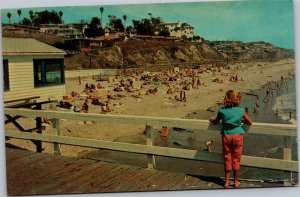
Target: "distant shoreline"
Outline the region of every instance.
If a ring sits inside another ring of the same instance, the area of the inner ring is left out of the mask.
[[[215,116],[216,115],[218,110],[223,105],[217,106],[219,105],[214,105],[207,108],[214,111],[214,112],[206,110],[197,110],[193,112],[186,115],[185,117],[189,119],[208,119],[211,115]],[[241,106],[244,107],[249,107],[247,104],[251,103],[255,103],[255,99],[250,97],[251,96],[247,96],[247,93],[254,94],[252,95],[257,95],[262,98],[266,90],[266,85],[268,84],[263,84],[260,88],[246,92],[242,92],[242,99]],[[275,114],[275,110],[273,109],[272,109],[275,103],[274,103],[278,97],[285,95],[286,94],[282,94],[275,97],[273,102],[271,102],[272,106],[268,106],[267,110],[268,112],[272,112],[273,110],[274,117],[269,117],[269,121],[273,123],[278,123],[291,124],[286,120],[282,120],[281,118],[282,114],[280,114],[276,118]],[[256,122],[266,122],[264,118],[260,119],[255,119]],[[296,92],[296,89],[291,89],[296,87],[295,86],[295,85],[290,87],[290,88],[292,92]],[[251,108],[250,117],[251,115],[253,119],[253,113]],[[271,82],[279,83],[281,81],[279,80]],[[291,83],[295,83],[295,79],[293,78]],[[296,113],[291,116],[295,119],[295,117]]]

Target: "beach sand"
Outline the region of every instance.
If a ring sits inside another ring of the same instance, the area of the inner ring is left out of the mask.
[[[106,88],[100,91],[104,92],[110,90],[112,94],[121,94],[127,96],[119,100],[111,100],[110,107],[113,111],[108,114],[146,116],[165,117],[184,118],[198,110],[200,119],[207,119],[211,115],[215,116],[217,111],[213,112],[205,111],[209,108],[216,109],[218,102],[222,102],[226,91],[232,89],[241,92],[249,92],[258,90],[269,81],[279,81],[282,76],[287,77],[289,73],[295,73],[295,63],[294,59],[288,59],[275,62],[262,62],[242,63],[231,65],[229,70],[222,70],[214,73],[210,70],[199,75],[200,81],[205,83],[206,87],[201,86],[197,89],[186,90],[187,102],[175,101],[174,96],[179,95],[179,91],[171,95],[167,93],[167,85],[158,85],[158,94],[152,95],[143,95],[143,98],[136,98],[132,97],[133,92],[116,92],[112,91],[113,87],[118,83],[118,79],[111,83],[101,81],[100,84]],[[143,133],[146,125],[120,125],[116,124],[87,122],[87,123],[69,120],[60,120],[61,135],[111,141],[146,144],[146,137]],[[116,161],[122,155],[124,163],[134,164],[140,161],[146,160],[146,156],[137,156],[136,160],[132,161],[131,154],[117,154],[112,151],[108,151],[89,148],[62,145],[62,154],[66,156],[97,158],[110,161]],[[77,79],[66,79],[66,95],[70,95],[71,91],[82,92],[86,83],[98,84],[91,78],[82,78],[80,86]],[[34,151],[36,147],[29,141],[13,139],[9,139],[7,143]],[[157,144],[172,144],[175,148],[174,141],[168,141],[168,139],[160,137],[158,132],[161,128],[155,128]],[[17,121],[26,128],[34,127],[35,121],[29,118],[22,118]],[[205,148],[204,141],[210,138],[209,134],[204,132],[201,136],[202,140],[196,141],[204,144],[200,146],[195,146],[195,148]],[[53,145],[48,143],[43,143],[44,152],[53,153]],[[101,107],[89,104],[89,113],[99,113]],[[85,97],[75,99],[72,104],[80,109]],[[229,76],[237,74],[243,81],[233,82],[229,81]],[[55,130],[49,124],[42,133],[50,134],[54,134]],[[184,146],[184,140],[190,140],[192,133],[187,133],[181,142]],[[141,87],[142,81],[134,81],[134,87]],[[224,83],[211,82],[216,78],[223,79]],[[5,126],[6,129],[16,129],[11,123]],[[145,86],[141,92],[143,93],[152,86]],[[181,82],[179,81],[173,81],[170,85]],[[114,106],[118,103],[122,103],[122,106]],[[49,110],[49,104],[43,108]],[[146,167],[146,162],[141,165]],[[218,134],[214,138],[219,139]],[[218,171],[222,172],[222,168]]]

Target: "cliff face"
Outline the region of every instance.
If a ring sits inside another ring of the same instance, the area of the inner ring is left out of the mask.
[[[191,66],[196,65],[210,63],[213,65],[222,64],[222,62],[238,61],[275,61],[288,58],[294,58],[294,50],[279,48],[269,43],[263,42],[255,42],[245,43],[238,41],[217,41],[211,42],[203,40],[201,43],[194,43],[157,41],[125,40],[127,41],[117,43],[111,47],[101,48],[95,49],[89,54],[82,53],[78,52],[70,53],[65,57],[65,67],[67,70],[76,69],[99,68],[122,68],[126,67],[130,68],[145,67],[155,67],[159,68],[177,65]],[[42,34],[28,33],[22,31],[18,32],[9,32],[3,33],[3,36],[10,37],[30,37],[62,49],[65,49],[63,38],[52,35]]]
[[[95,68],[119,68],[158,67],[178,65],[183,65],[187,66],[205,63],[212,63],[230,61],[275,61],[281,59],[294,57],[294,51],[286,49],[278,48],[268,43],[262,42],[245,43],[233,41],[226,41],[210,42],[204,41],[201,43],[169,42],[128,40],[123,42],[118,43],[111,47],[96,49],[92,51],[92,54],[74,54],[65,58],[66,69]]]
[[[145,41],[127,40],[126,42],[118,43],[111,47],[96,49],[92,51],[92,55],[86,54],[74,54],[65,58],[66,69],[83,68],[122,68],[126,67],[130,68],[164,66],[181,65],[189,65],[203,62],[224,60],[224,56],[213,48],[207,43],[185,43],[181,42],[177,43],[171,42]],[[79,56],[82,60],[78,62]]]
[[[254,42],[246,43],[235,41],[218,41],[214,42],[211,42],[212,47],[220,52],[225,56],[229,56],[227,57],[231,60],[239,61],[252,60],[257,61],[255,60],[275,61],[281,59],[289,58],[293,58],[294,56],[294,51],[292,50],[275,47],[275,46],[269,43],[263,42]]]

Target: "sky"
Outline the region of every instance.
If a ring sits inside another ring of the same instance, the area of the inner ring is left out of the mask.
[[[208,2],[162,3],[133,4],[129,5],[108,5],[57,7],[31,8],[21,8],[22,13],[21,18],[25,17],[29,18],[29,10],[37,11],[48,10],[62,11],[64,13],[63,17],[64,23],[78,22],[81,20],[90,21],[92,17],[96,16],[100,18],[100,7],[104,7],[103,18],[104,25],[108,20],[108,15],[114,15],[118,18],[122,18],[123,15],[127,15],[127,26],[132,24],[131,20],[140,20],[143,18],[149,18],[148,13],[152,13],[153,17],[161,17],[166,22],[176,22],[178,19],[181,23],[186,22],[195,27],[195,34],[200,36],[207,40],[239,40],[244,42],[261,41],[269,42],[279,47],[294,49],[294,31],[293,8],[293,4],[292,0],[254,0],[250,1],[232,1]],[[6,16],[9,11],[12,14],[11,23],[18,23],[19,19],[17,13],[17,8],[13,9],[6,9],[2,10],[2,23],[8,23],[8,19]]]

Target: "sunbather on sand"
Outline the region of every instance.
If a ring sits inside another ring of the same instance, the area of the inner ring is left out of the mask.
[[[89,108],[88,104],[88,100],[86,99],[82,106],[81,111],[85,113],[88,113]]]
[[[92,98],[92,102],[90,102],[94,105],[101,105],[102,104],[99,100],[98,98]]]
[[[103,89],[104,88],[99,82],[97,85],[97,89]]]
[[[174,90],[169,86],[168,85],[167,94],[173,94],[174,92]]]
[[[112,111],[108,105],[108,103],[105,104],[105,105],[101,107],[101,112],[100,113],[104,114]]]
[[[142,98],[143,96],[141,92],[140,91],[132,95],[134,98]]]
[[[79,96],[79,93],[78,93],[74,91],[71,92],[71,97],[74,97]]]

